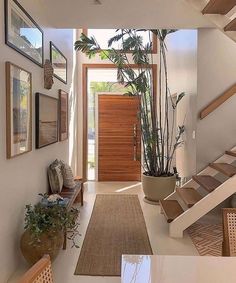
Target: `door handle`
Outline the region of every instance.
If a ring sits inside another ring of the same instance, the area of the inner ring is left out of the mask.
[[[133,124],[133,160],[136,161],[137,161],[137,124]]]

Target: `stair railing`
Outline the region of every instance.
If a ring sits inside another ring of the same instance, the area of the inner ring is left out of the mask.
[[[200,119],[202,119],[209,115],[211,113],[224,103],[226,101],[234,95],[236,94],[236,84],[235,84],[227,90],[220,96],[214,100],[206,107],[200,112]]]

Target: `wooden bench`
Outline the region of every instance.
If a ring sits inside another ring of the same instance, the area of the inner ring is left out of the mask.
[[[64,198],[68,198],[69,200],[69,204],[68,202],[67,208],[70,209],[74,202],[78,202],[79,201],[81,202],[81,206],[83,206],[83,192],[84,190],[83,185],[83,181],[81,177],[76,177],[75,180],[76,184],[75,188],[71,189],[64,187],[63,186],[61,193],[60,191],[59,195]]]
[[[63,187],[61,192],[59,194],[61,197],[70,199],[69,200],[69,201],[66,207],[67,207],[68,211],[71,208],[74,203],[79,202],[81,203],[81,206],[83,206],[83,191],[84,193],[83,181],[82,177],[77,176],[74,180],[75,180],[76,184],[75,188],[71,189],[64,187]],[[64,238],[63,249],[65,250],[67,246],[67,231],[65,231],[64,234]]]

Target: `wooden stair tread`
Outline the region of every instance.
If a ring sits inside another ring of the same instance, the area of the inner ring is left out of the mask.
[[[170,223],[171,222],[181,214],[184,212],[184,211],[178,202],[179,201],[173,200],[161,200],[160,203],[161,206],[164,214],[166,218],[168,223]]]
[[[209,175],[197,175],[192,177],[195,182],[196,182],[205,189],[209,192],[211,192],[216,189],[216,188],[222,184],[222,183],[213,177]]]
[[[234,151],[226,151],[225,153],[232,156],[236,157],[236,152]]]
[[[236,173],[236,167],[230,164],[226,163],[211,163],[209,166],[220,172],[229,177],[231,177],[235,175]]]
[[[178,193],[181,198],[189,208],[193,206],[195,204],[202,199],[202,196],[193,188],[176,188],[176,192]]]
[[[203,14],[217,14],[226,15],[236,4],[236,0],[210,0],[203,10],[202,11]]]
[[[234,19],[230,22],[224,27],[224,31],[236,31],[236,18]]]

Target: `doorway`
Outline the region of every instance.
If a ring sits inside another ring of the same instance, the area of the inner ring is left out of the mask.
[[[97,170],[96,166],[98,165],[98,161],[96,158],[97,154],[96,153],[99,149],[96,138],[96,122],[97,118],[96,111],[97,106],[96,103],[96,98],[98,94],[102,93],[106,93],[111,95],[115,93],[119,93],[123,94],[128,91],[125,87],[117,82],[117,72],[116,68],[88,68],[87,71],[87,146],[88,144],[87,153],[87,177],[89,181],[97,180]]]
[[[83,178],[85,182],[86,180],[93,181],[98,180],[98,169],[100,169],[95,166],[99,167],[98,156],[96,152],[96,147],[98,152],[98,147],[96,139],[96,133],[95,128],[96,123],[95,106],[95,98],[97,94],[107,94],[111,95],[115,93],[124,94],[129,90],[117,82],[117,69],[115,65],[111,64],[83,64]],[[156,66],[155,64],[151,66],[152,70],[153,80],[154,85],[156,85]],[[132,65],[133,69],[137,68],[137,65]],[[142,165],[139,163],[140,169]]]

